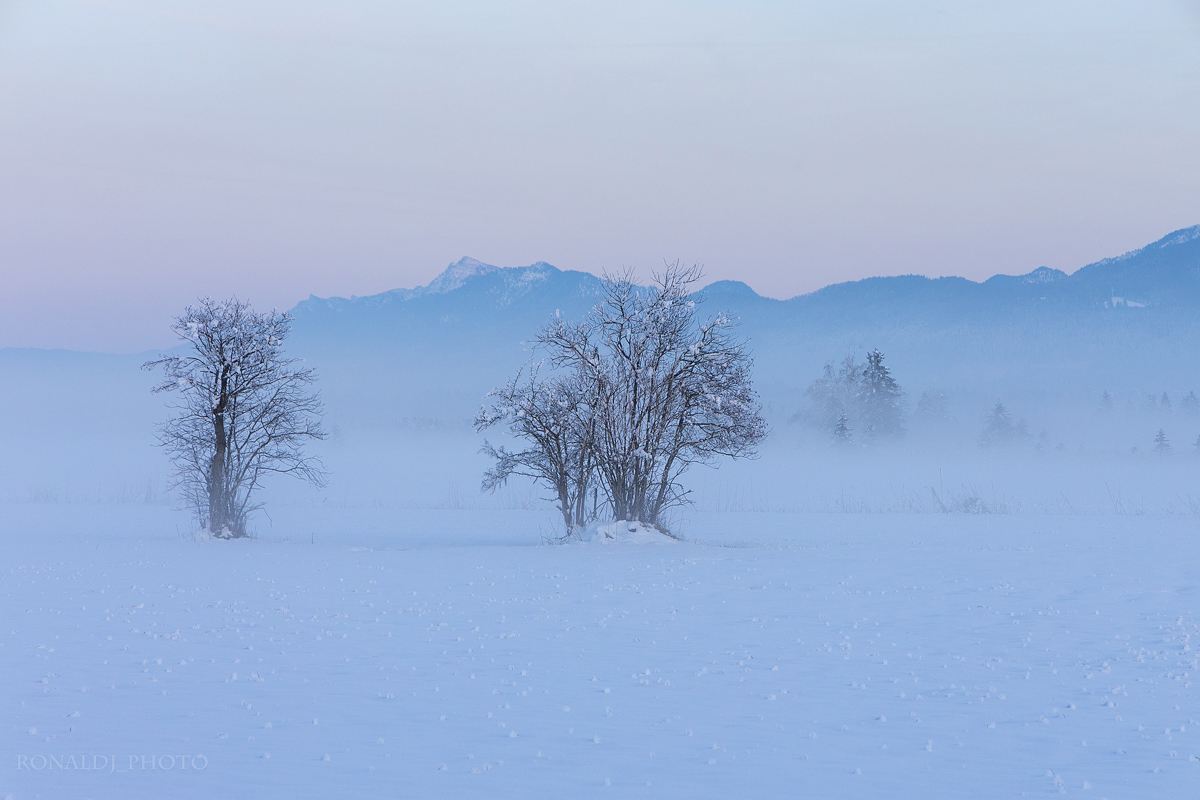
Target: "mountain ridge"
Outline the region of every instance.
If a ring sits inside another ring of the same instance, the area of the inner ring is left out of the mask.
[[[1154,242],[1119,255],[1085,265],[1070,273],[1043,266],[1022,275],[999,273],[981,281],[955,276],[930,277],[914,273],[889,276],[871,276],[856,280],[833,283],[812,291],[786,298],[772,298],[759,294],[745,282],[736,280],[720,280],[706,286],[700,290],[706,292],[716,288],[724,293],[737,284],[739,294],[751,294],[760,299],[788,302],[810,297],[841,287],[861,285],[868,282],[901,282],[908,278],[932,282],[942,281],[961,282],[979,287],[993,286],[1044,286],[1094,278],[1102,272],[1111,277],[1115,267],[1131,261],[1159,256],[1159,251],[1200,242],[1200,224],[1174,231]],[[503,267],[487,263],[469,256],[465,256],[449,265],[426,285],[412,288],[398,288],[367,296],[344,298],[335,296],[324,298],[313,296],[301,303],[322,302],[337,304],[397,300],[405,301],[456,291],[474,279],[497,273],[507,276],[508,284],[530,282],[530,277],[543,280],[549,271],[590,277],[599,283],[600,278],[585,272],[561,269],[542,260],[526,266]],[[1200,248],[1196,248],[1196,256],[1200,259]]]
[[[979,283],[962,277],[884,276],[839,283],[787,299],[764,298],[742,281],[720,280],[703,287],[703,314],[727,313],[737,321],[755,356],[757,373],[768,401],[794,405],[824,362],[878,346],[908,386],[1007,394],[1014,385],[1041,393],[1087,393],[1158,384],[1181,369],[1181,354],[1200,347],[1200,225],[1173,232],[1142,248],[1065,273],[1042,266],[1023,275],[997,275]],[[468,417],[483,392],[502,381],[533,354],[528,342],[554,313],[580,320],[602,297],[601,279],[589,273],[560,269],[544,262],[521,267],[498,267],[467,257],[451,265],[427,286],[352,300],[313,298],[296,306],[293,346],[332,379],[326,385],[361,385],[360,374],[371,373],[379,403],[404,394],[442,413],[451,408]]]
[[[1024,275],[999,275],[978,283],[961,277],[887,276],[840,283],[788,299],[764,298],[742,281],[720,280],[705,286],[702,314],[726,313],[735,320],[754,355],[756,382],[767,404],[793,412],[825,362],[879,347],[903,385],[916,397],[926,388],[991,402],[1016,396],[1085,398],[1091,404],[1101,391],[1188,390],[1200,383],[1200,369],[1193,354],[1200,348],[1200,225],[1173,232],[1143,248],[1080,268],[1070,275],[1040,267]],[[288,352],[319,370],[322,394],[339,417],[470,419],[484,393],[502,383],[535,354],[529,342],[555,312],[579,320],[602,298],[602,281],[590,273],[559,269],[544,262],[509,269],[464,257],[425,286],[357,298],[311,298],[296,305]],[[0,368],[14,387],[35,383],[83,364],[98,377],[129,373],[123,380],[141,393],[149,375],[137,369],[143,357],[6,349],[0,351]],[[106,388],[98,394],[116,399],[121,393]]]

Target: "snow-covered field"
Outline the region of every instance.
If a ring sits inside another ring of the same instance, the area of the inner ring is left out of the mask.
[[[0,798],[261,797],[823,797],[1002,798],[1066,793],[1101,798],[1187,797],[1200,785],[1200,713],[1194,688],[1199,524],[1185,515],[1017,514],[692,513],[685,542],[650,546],[540,545],[554,518],[546,511],[446,509],[387,511],[338,529],[336,510],[272,509],[273,533],[248,542],[199,542],[177,529],[183,516],[162,506],[9,503],[4,505],[5,555],[0,582],[0,655],[4,716]]]

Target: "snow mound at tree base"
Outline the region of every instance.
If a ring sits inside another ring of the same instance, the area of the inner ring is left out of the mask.
[[[240,535],[236,534],[227,527],[223,527],[219,532],[214,532],[206,528],[199,528],[191,532],[191,537],[192,541],[201,542],[224,541],[235,541],[243,539],[249,540],[251,538],[244,534]]]
[[[578,531],[575,535],[580,543],[607,545],[654,545],[675,544],[679,541],[652,525],[638,521],[617,520],[613,522],[593,523]]]

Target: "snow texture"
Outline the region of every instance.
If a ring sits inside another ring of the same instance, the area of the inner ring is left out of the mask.
[[[1085,792],[1094,797],[1189,797],[1200,769],[1196,698],[1195,519],[1156,516],[695,513],[688,540],[665,547],[538,546],[533,532],[554,519],[549,511],[433,510],[406,512],[387,536],[360,524],[310,540],[201,541],[158,534],[177,517],[155,506],[13,506],[7,507],[0,671],[5,677],[4,790],[13,797],[202,798],[228,796],[293,797],[737,797],[751,787],[761,796],[977,798]],[[594,527],[592,538],[638,543],[662,534],[622,524]],[[332,519],[308,509],[280,509],[279,529]],[[114,771],[79,769],[83,755],[116,757]],[[65,767],[29,768],[35,756],[56,757]]]

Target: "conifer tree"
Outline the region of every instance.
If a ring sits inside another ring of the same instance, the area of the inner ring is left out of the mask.
[[[903,418],[903,391],[883,362],[884,356],[877,348],[867,354],[867,361],[862,370],[858,388],[858,404],[861,410],[864,434],[874,439],[898,437],[904,433]]]
[[[852,441],[851,431],[847,415],[843,412],[839,416],[832,433],[832,437],[834,444],[840,446],[849,445]]]
[[[1011,414],[1003,403],[998,400],[984,419],[984,429],[980,440],[981,446],[988,447],[1003,444],[1013,441],[1017,436],[1018,431],[1013,422]]]
[[[1155,438],[1155,451],[1161,455],[1164,455],[1170,452],[1171,446],[1165,433],[1164,429],[1160,428]]]
[[[845,356],[839,366],[832,361],[825,363],[822,376],[813,381],[805,392],[810,406],[793,418],[807,419],[830,433],[836,427],[839,417],[857,415],[857,402],[862,366],[856,363],[854,354],[850,353]]]

